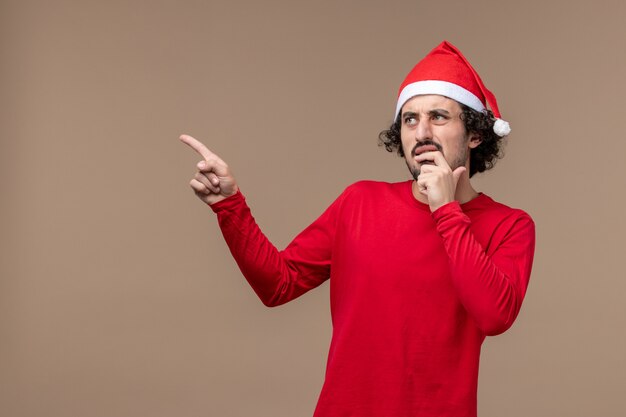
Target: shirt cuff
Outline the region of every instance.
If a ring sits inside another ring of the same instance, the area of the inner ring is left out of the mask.
[[[236,207],[240,204],[245,202],[245,198],[239,189],[238,189],[236,193],[232,195],[227,197],[223,200],[209,205],[209,206],[215,213],[219,213],[219,212],[231,210]]]
[[[462,212],[460,204],[458,201],[454,200],[454,201],[448,203],[440,207],[432,213],[432,216],[436,222],[443,217],[451,213]]]
[[[471,223],[469,218],[463,211],[459,202],[457,201],[453,201],[437,209],[431,214],[437,225],[438,231],[443,234],[450,229],[462,224]]]

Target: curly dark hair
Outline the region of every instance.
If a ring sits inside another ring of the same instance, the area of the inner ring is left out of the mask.
[[[480,137],[482,141],[477,147],[470,150],[470,169],[469,176],[491,169],[495,164],[497,159],[503,158],[502,141],[503,138],[499,136],[494,132],[493,127],[495,120],[493,113],[489,110],[482,112],[477,111],[459,102],[462,112],[460,116],[464,123],[465,129],[467,133],[477,133]],[[381,131],[379,135],[379,146],[384,146],[388,152],[396,151],[400,157],[404,157],[404,152],[402,147],[400,129],[401,131],[401,116],[400,113],[388,130]]]

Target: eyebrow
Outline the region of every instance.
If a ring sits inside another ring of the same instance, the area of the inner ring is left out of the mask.
[[[438,109],[433,109],[427,112],[429,116],[435,115],[439,115],[450,116],[451,114],[450,112],[444,109],[436,108]],[[417,116],[418,113],[410,111],[405,111],[407,112],[402,113],[402,118],[411,117]]]
[[[448,110],[440,109],[433,109],[428,112],[429,115],[443,115],[450,116],[450,112],[446,111]]]

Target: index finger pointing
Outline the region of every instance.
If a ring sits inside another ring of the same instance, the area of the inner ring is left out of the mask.
[[[206,160],[213,158],[220,159],[216,155],[211,152],[205,145],[196,139],[191,136],[187,135],[182,135],[178,138],[183,142],[192,148]]]

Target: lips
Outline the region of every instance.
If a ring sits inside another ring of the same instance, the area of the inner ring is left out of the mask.
[[[437,151],[438,149],[436,146],[432,145],[423,145],[421,146],[420,146],[413,150],[415,151],[413,152],[414,156],[416,156],[422,153],[427,152]]]

